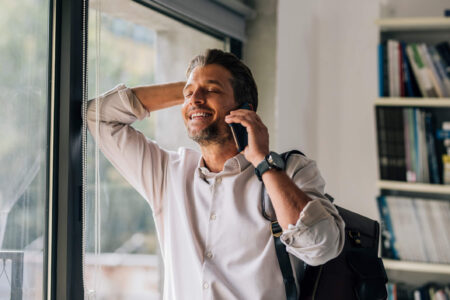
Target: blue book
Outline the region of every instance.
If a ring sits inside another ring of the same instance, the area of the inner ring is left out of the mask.
[[[440,140],[449,139],[450,137],[450,132],[449,130],[439,129],[436,132],[436,138]]]
[[[401,45],[401,49],[403,61],[402,62],[402,66],[404,73],[404,77],[405,93],[407,97],[414,97],[415,95],[413,88],[412,77],[411,66],[410,68],[409,62],[406,51],[406,46],[405,42],[401,42],[400,45]]]
[[[392,222],[385,196],[377,196],[377,202],[379,211],[381,219],[381,229],[382,251],[382,256],[385,257],[395,259],[400,259],[397,251],[395,248],[395,241],[396,241],[393,229]]]

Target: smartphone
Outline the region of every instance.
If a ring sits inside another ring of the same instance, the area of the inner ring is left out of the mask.
[[[248,144],[248,136],[246,128],[242,125],[238,123],[230,123],[229,125],[231,129],[237,148],[239,152],[242,152]],[[248,102],[246,102],[236,109],[246,109],[251,110],[251,108]]]

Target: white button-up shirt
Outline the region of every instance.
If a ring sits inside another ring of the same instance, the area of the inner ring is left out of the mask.
[[[96,114],[95,101],[90,102],[88,112],[88,127],[104,154],[127,180],[148,202],[152,209],[164,262],[164,299],[184,299],[188,300],[207,299],[265,299],[270,300],[286,298],[284,285],[276,254],[269,221],[264,218],[261,210],[262,184],[254,174],[254,168],[241,153],[226,161],[223,170],[218,173],[211,172],[205,167],[200,152],[182,147],[177,152],[161,149],[158,145],[130,126],[134,121],[143,119],[150,115],[130,89],[121,85],[101,96],[99,103],[99,137],[95,131]],[[311,265],[321,264],[337,256],[342,249],[344,242],[344,223],[334,206],[323,196],[325,183],[313,161],[301,155],[294,155],[288,160],[286,171],[298,186],[312,199],[302,211],[296,224],[292,224],[281,236],[288,252]]]

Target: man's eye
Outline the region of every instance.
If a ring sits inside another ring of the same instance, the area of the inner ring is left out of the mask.
[[[186,98],[192,96],[192,92],[188,92],[190,93],[187,93],[183,96]]]
[[[215,90],[208,90],[209,93],[218,93],[221,91]]]

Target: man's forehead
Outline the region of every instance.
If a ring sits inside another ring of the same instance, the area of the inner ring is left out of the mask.
[[[211,64],[212,65],[200,66],[194,68],[190,74],[185,87],[186,88],[192,84],[192,83],[197,82],[205,84],[215,84],[220,86],[224,88],[229,84],[232,78],[231,73],[225,68],[219,65]]]

